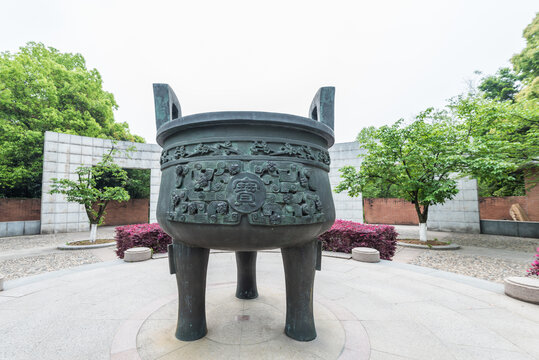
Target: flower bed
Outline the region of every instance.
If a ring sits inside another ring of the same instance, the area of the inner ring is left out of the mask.
[[[340,220],[336,220],[331,229],[318,237],[322,241],[322,250],[350,253],[353,248],[358,247],[366,247],[373,248],[379,251],[381,259],[390,260],[395,253],[398,235],[393,226],[385,225],[370,225],[358,223],[350,221]]]
[[[116,233],[115,237],[117,245],[116,255],[123,259],[125,250],[135,247],[148,247],[152,249],[154,253],[166,253],[168,244],[172,243],[171,237],[162,230],[157,222],[150,224],[139,224],[116,227]]]

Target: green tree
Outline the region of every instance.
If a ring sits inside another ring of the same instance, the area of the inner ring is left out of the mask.
[[[148,169],[125,169],[128,177],[127,181],[126,188],[131,198],[136,199],[150,199],[150,185],[151,171]]]
[[[361,193],[363,198],[399,198],[400,195],[396,188],[394,184],[389,183],[385,182],[378,178],[370,178],[366,183]]]
[[[83,56],[79,54],[62,53],[51,47],[47,47],[41,43],[30,42],[16,53],[4,52],[0,54],[0,197],[41,197],[42,168],[44,131],[52,131],[85,136],[140,142],[144,142],[143,138],[131,134],[126,123],[114,123],[113,110],[118,107],[113,95],[102,88],[102,78],[96,69],[87,70]]]
[[[532,22],[527,26],[523,32],[523,36],[526,40],[527,46],[518,54],[514,55],[511,61],[517,74],[521,76],[522,81],[525,85],[517,97],[519,99],[539,100],[539,14],[538,12]]]
[[[420,225],[420,240],[427,241],[427,225],[429,206],[437,204],[442,204],[458,193],[457,184],[453,175],[462,171],[462,133],[455,127],[444,113],[436,112],[432,109],[428,109],[416,117],[415,121],[409,125],[404,125],[402,119],[389,126],[363,128],[358,137],[359,147],[366,150],[366,154],[360,155],[363,161],[359,170],[349,166],[340,169],[342,180],[336,189],[337,193],[346,190],[352,196],[356,196],[374,181],[387,185],[392,185],[400,197],[413,203],[417,213]]]
[[[150,181],[151,173],[150,169],[124,169],[127,175],[127,179],[124,187],[129,194],[131,199],[148,199],[150,196]],[[97,184],[98,187],[103,187],[107,186],[110,187],[121,186],[118,179],[112,174],[105,173],[100,178]],[[128,150],[129,153],[135,149]]]
[[[127,172],[114,163],[112,156],[114,152],[113,148],[109,153],[104,155],[102,159],[96,166],[90,167],[79,167],[76,172],[78,178],[76,181],[67,179],[53,179],[51,194],[61,194],[65,195],[68,202],[75,202],[83,205],[87,214],[91,226],[90,235],[90,241],[95,242],[97,235],[97,226],[102,223],[106,214],[105,210],[110,201],[127,201],[131,198],[125,188],[127,181]]]
[[[483,92],[486,98],[501,101],[514,100],[514,97],[520,89],[519,78],[510,68],[500,68],[496,74],[483,78],[478,88]]]
[[[479,191],[480,196],[500,196],[525,195],[525,176],[535,168],[539,160],[538,148],[539,77],[539,12],[522,33],[527,43],[526,47],[512,58],[513,70],[502,68],[495,75],[484,78],[479,87],[484,97],[478,96],[473,92],[453,99],[449,104],[456,122],[460,123],[468,137],[469,143],[465,159],[468,173],[478,179]]]
[[[466,137],[466,154],[463,158],[467,173],[478,179],[481,196],[492,196],[525,195],[524,178],[527,173],[538,167],[539,161],[539,108],[537,101],[524,99],[517,102],[507,101],[503,102],[491,100],[475,96],[461,96],[452,100],[449,106],[452,112],[454,120],[458,123]]]

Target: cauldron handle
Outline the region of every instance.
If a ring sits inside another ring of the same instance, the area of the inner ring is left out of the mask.
[[[309,111],[309,118],[314,120],[319,121],[334,130],[334,109],[335,87],[321,87],[315,95],[311,104]]]
[[[156,124],[157,131],[162,126],[168,122],[174,119],[182,117],[180,104],[174,92],[171,87],[167,84],[162,84],[158,83],[153,85],[154,99],[155,108]]]

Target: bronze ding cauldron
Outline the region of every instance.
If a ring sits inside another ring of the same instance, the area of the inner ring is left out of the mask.
[[[330,160],[328,150],[334,143],[334,87],[323,87],[316,94],[309,111],[309,118],[279,113],[261,112],[213,112],[182,116],[180,104],[171,88],[165,84],[154,84],[154,95],[158,143],[162,146],[161,164],[162,176],[157,211],[159,225],[174,239],[168,250],[171,274],[176,274],[179,294],[179,310],[176,337],[185,341],[196,340],[206,335],[205,301],[206,273],[210,248],[236,251],[238,275],[236,296],[241,299],[252,299],[258,296],[256,284],[256,250],[281,248],[286,280],[286,318],[285,333],[291,338],[302,341],[312,341],[316,336],[313,314],[313,288],[315,269],[320,269],[321,249],[317,237],[330,228],[336,218],[328,175]]]

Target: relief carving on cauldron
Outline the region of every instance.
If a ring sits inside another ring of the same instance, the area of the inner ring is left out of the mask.
[[[271,157],[281,158],[286,157],[312,161],[327,171],[329,171],[330,159],[328,150],[323,149],[312,145],[300,144],[295,144],[261,140],[249,141],[240,140],[236,141],[214,142],[185,144],[177,145],[163,150],[161,156],[160,163],[163,167],[171,163],[196,157],[209,156],[228,156],[239,155],[243,158],[246,156],[263,155]]]
[[[184,223],[236,225],[240,223],[242,216],[247,216],[248,223],[254,225],[271,226],[320,223],[325,221],[322,205],[311,177],[312,172],[310,168],[296,162],[248,161],[221,160],[223,161],[198,161],[175,165],[176,186],[172,191],[168,215],[168,220]]]

